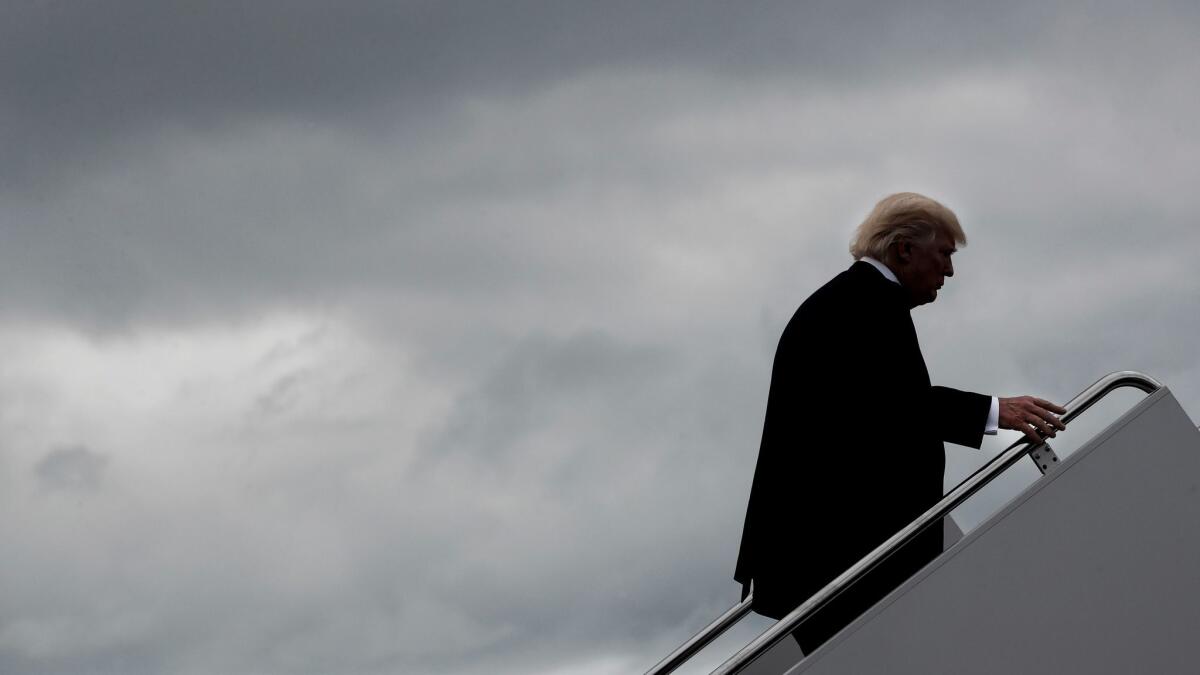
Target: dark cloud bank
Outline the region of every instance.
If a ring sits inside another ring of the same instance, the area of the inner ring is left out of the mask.
[[[0,379],[0,467],[10,487],[4,524],[18,551],[0,578],[0,670],[31,673],[582,672],[612,664],[642,670],[737,597],[731,577],[775,340],[797,302],[844,264],[847,232],[882,192],[918,188],[957,208],[972,240],[943,299],[915,315],[934,378],[960,387],[1067,398],[1106,370],[1137,368],[1165,379],[1193,415],[1200,407],[1200,366],[1192,345],[1200,310],[1193,177],[1197,16],[1192,5],[1027,4],[965,10],[952,3],[921,4],[533,3],[179,4],[18,2],[0,9],[0,287],[0,324],[17,343],[32,325],[77,334],[103,354],[141,336],[196,336],[216,326],[235,331],[281,312],[315,316],[361,337],[360,366],[339,350],[268,378],[227,385],[249,402],[238,417],[180,435],[177,410],[42,429],[11,412],[27,393],[7,371]],[[143,447],[92,443],[89,433],[128,427]],[[984,456],[951,448],[950,474],[968,473]],[[74,375],[52,362],[40,373],[70,390]],[[192,373],[173,401],[184,411],[202,374]],[[33,590],[48,571],[65,579],[58,589]],[[365,413],[341,400],[372,391]]]

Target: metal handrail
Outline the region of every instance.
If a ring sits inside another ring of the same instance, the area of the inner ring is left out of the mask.
[[[644,675],[668,675],[746,615],[752,609],[753,595],[751,591],[740,603],[736,604],[688,640],[648,671]],[[1163,386],[1152,377],[1133,371],[1118,371],[1102,377],[1066,404],[1066,412],[1061,418],[1064,423],[1069,422],[1113,390],[1124,387],[1135,387],[1150,394]],[[1022,453],[1036,450],[1036,446],[1010,456],[1002,454],[978,470],[947,495],[934,509],[941,507],[946,500],[958,496],[957,501],[945,510],[946,513],[1017,461]],[[894,539],[901,538],[908,532],[908,527],[879,547],[860,562],[869,565],[829,593],[830,599],[888,555],[891,549],[874,562],[867,560],[881,549],[885,549]],[[928,523],[920,524],[930,514],[926,513],[909,527],[916,527],[911,536],[896,544],[897,548],[942,516],[930,516]],[[821,596],[829,588],[856,570],[857,565],[834,580],[823,590],[809,600],[815,604],[823,605],[828,600]],[[773,634],[772,629],[762,635],[724,664],[724,669],[759,641]],[[771,637],[769,643],[745,658],[747,664],[779,640]],[[814,609],[810,609],[788,625],[798,625]],[[1005,452],[1029,442],[1022,439],[1010,446]],[[977,482],[968,485],[968,481],[978,478]],[[780,623],[791,619],[790,613]],[[980,475],[985,471],[991,471],[986,475]],[[958,494],[961,488],[966,494]],[[807,606],[807,602],[796,611]],[[717,670],[722,673],[733,671]]]
[[[963,481],[940,501],[911,523],[884,542],[744,647],[713,671],[711,675],[730,675],[741,670],[789,634],[807,618],[925,529],[947,515],[961,503],[1019,460],[1024,454],[1042,446],[1044,442],[1028,447],[1031,443],[1027,438],[1013,444]],[[1120,371],[1104,376],[1080,393],[1063,407],[1068,411],[1060,418],[1065,423],[1076,417],[1113,390],[1124,387],[1133,387],[1151,394],[1164,386],[1155,379],[1135,371]]]
[[[1020,459],[1022,455],[1037,449],[1043,444],[1011,452],[1030,441],[1022,439],[1011,445],[1006,450],[963,481],[940,502],[907,527],[885,542],[728,660],[714,674],[722,675],[740,670],[788,634],[806,618],[908,541],[946,514]],[[645,675],[668,675],[731,627],[752,609],[753,592],[733,606],[648,671]],[[1133,371],[1118,371],[1100,378],[1064,406],[1067,412],[1060,417],[1064,423],[1071,421],[1113,390],[1130,386],[1151,394],[1162,386],[1155,378]]]
[[[719,617],[688,640],[648,671],[645,675],[664,675],[673,671],[722,634],[730,627],[750,612],[753,600],[753,594],[749,593],[746,598],[729,609]]]

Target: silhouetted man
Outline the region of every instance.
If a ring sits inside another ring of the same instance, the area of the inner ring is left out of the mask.
[[[1053,403],[1029,396],[1003,399],[931,385],[909,312],[913,307],[934,301],[946,278],[953,275],[952,254],[967,241],[954,213],[934,200],[911,192],[884,197],[859,227],[849,250],[857,262],[808,297],[785,327],[776,352],[760,450],[749,501],[735,577],[747,590],[753,581],[754,611],[772,618],[781,618],[943,497],[944,440],[978,449],[984,436],[1000,428],[1020,430],[1033,439],[1065,427],[1056,415],[1066,411]],[[931,527],[803,623],[793,635],[807,654],[942,552],[942,527]]]

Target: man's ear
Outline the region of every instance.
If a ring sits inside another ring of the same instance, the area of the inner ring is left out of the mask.
[[[895,252],[896,260],[901,263],[907,264],[911,260],[912,243],[906,240],[901,240],[896,242],[895,247]]]

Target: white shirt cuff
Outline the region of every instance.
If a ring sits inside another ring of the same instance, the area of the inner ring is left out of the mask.
[[[991,399],[991,404],[984,432],[985,435],[995,435],[998,431],[998,425],[999,407],[998,398],[994,396]]]

